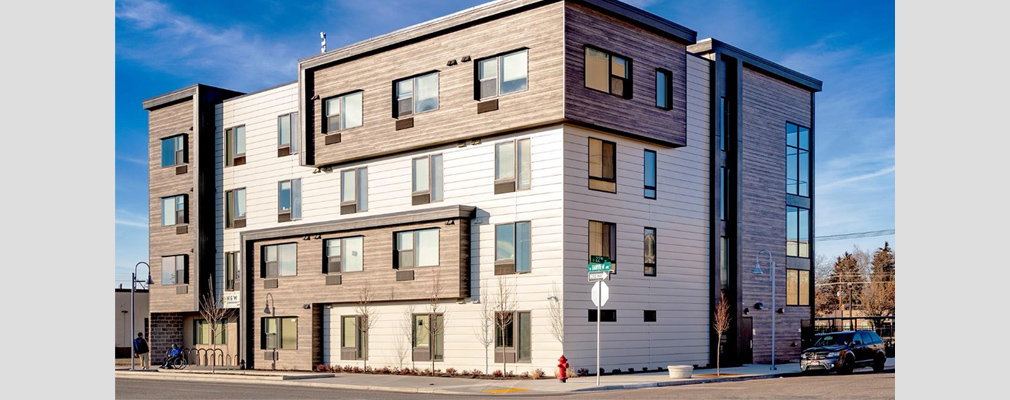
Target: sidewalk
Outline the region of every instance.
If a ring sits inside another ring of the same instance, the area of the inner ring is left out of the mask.
[[[494,380],[386,375],[245,370],[241,371],[219,371],[211,376],[208,370],[191,367],[181,371],[170,370],[152,371],[132,371],[116,369],[116,378],[184,380],[257,384],[289,385],[360,390],[457,395],[487,395],[491,394],[516,395],[559,394],[603,390],[615,390],[724,382],[800,375],[799,364],[776,364],[777,370],[770,370],[770,365],[747,365],[740,367],[722,368],[720,377],[714,377],[715,369],[696,369],[690,379],[671,379],[667,372],[656,372],[602,376],[598,387],[595,376],[572,378],[566,383],[561,383],[555,379],[527,380]],[[895,359],[888,359],[885,370],[895,370]]]

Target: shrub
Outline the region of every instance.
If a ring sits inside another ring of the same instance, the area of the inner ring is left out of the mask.
[[[505,373],[505,377],[510,377],[508,378],[515,377],[515,374],[511,371],[509,371]]]
[[[356,366],[355,365],[352,369],[352,372],[356,373],[360,373],[362,371],[360,367]]]
[[[579,370],[578,368],[577,374],[580,376],[588,376],[589,374],[589,370],[585,368],[580,368]],[[571,371],[571,369],[568,370]]]
[[[382,374],[390,374],[391,372],[391,371],[389,367],[382,367],[378,372]]]
[[[371,366],[365,366],[363,370],[361,370],[365,373],[372,373],[373,371],[373,370]]]
[[[474,369],[470,374],[471,378],[477,378],[482,376],[483,375],[482,371],[478,369]]]
[[[540,379],[544,377],[545,373],[542,369],[537,368],[533,371],[531,375],[532,379]]]
[[[347,373],[354,372],[353,369],[356,368],[349,365],[345,365],[343,368],[343,372]]]
[[[627,369],[628,373],[632,373],[636,372],[633,370],[635,369],[630,367]]]
[[[427,376],[430,375],[431,375],[431,370],[427,368],[423,371],[423,375]]]
[[[570,368],[566,370],[566,378],[572,378],[576,377],[575,371],[572,369]],[[586,371],[586,374],[588,374],[588,370],[584,370]]]
[[[621,370],[619,369],[613,369],[611,373],[616,375],[621,373]]]
[[[529,372],[525,371],[519,375],[521,379],[522,378],[525,379],[529,378]]]
[[[648,367],[642,367],[641,370],[641,372],[648,372]]]
[[[493,372],[493,377],[498,378],[502,378],[504,375],[501,370],[497,370]]]
[[[400,375],[409,375],[413,374],[413,372],[410,368],[404,367],[399,371],[400,373]]]
[[[447,367],[446,373],[450,376],[454,376],[458,375],[457,370],[454,368],[450,368],[452,367],[448,368]]]

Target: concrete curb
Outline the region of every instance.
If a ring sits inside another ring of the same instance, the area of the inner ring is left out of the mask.
[[[784,372],[773,374],[760,374],[743,376],[720,378],[713,378],[690,380],[636,384],[622,385],[612,385],[579,389],[573,390],[572,393],[614,390],[625,390],[658,387],[683,386],[689,385],[713,383],[732,382],[765,379],[795,377],[806,376],[801,372]],[[894,372],[895,368],[884,369],[884,372]]]

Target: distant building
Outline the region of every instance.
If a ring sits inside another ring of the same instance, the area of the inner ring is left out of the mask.
[[[132,341],[136,336],[138,332],[145,332],[145,337],[149,336],[148,332],[150,324],[149,300],[150,298],[148,289],[137,289],[135,295],[135,316],[131,327],[129,322],[130,318],[131,298],[131,290],[119,288],[115,290],[115,313],[116,321],[115,328],[116,358],[128,358],[130,355],[130,348],[132,345]]]

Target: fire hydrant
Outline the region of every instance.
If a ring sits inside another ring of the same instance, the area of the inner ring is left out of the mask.
[[[559,359],[558,370],[559,368],[558,378],[562,383],[566,383],[567,379],[567,372],[568,368],[570,368],[566,358],[562,355]]]

